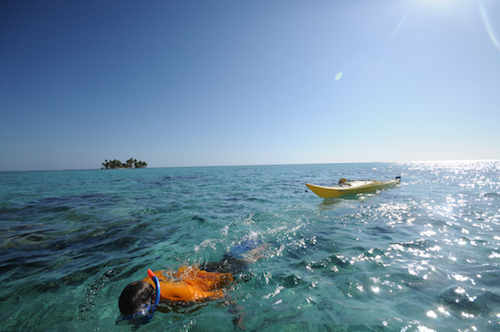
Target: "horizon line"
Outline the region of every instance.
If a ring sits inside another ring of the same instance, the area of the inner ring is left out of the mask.
[[[307,163],[274,164],[241,164],[227,165],[183,166],[164,166],[137,168],[121,168],[111,169],[95,168],[77,169],[79,168],[71,169],[50,169],[42,170],[38,169],[26,170],[6,170],[4,171],[0,170],[0,173],[25,172],[49,172],[72,171],[76,171],[113,170],[128,170],[174,168],[197,168],[220,167],[246,167],[269,166],[282,166],[305,165],[312,165],[357,164],[380,163],[424,163],[435,162],[439,163],[446,162],[475,162],[496,161],[500,161],[500,159],[451,159],[449,160],[424,160],[402,161],[377,161],[355,162],[329,162]]]

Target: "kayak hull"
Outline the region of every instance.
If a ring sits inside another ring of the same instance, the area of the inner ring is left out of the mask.
[[[336,186],[322,186],[306,183],[306,186],[317,195],[323,198],[333,198],[363,193],[370,192],[383,189],[392,187],[400,183],[401,179],[402,178],[398,177],[393,180],[380,181],[372,180],[356,180],[345,183],[347,184]]]

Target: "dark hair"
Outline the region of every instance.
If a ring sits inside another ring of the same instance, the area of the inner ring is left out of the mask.
[[[122,292],[119,299],[119,307],[120,311],[123,315],[128,316],[134,314],[137,310],[143,303],[147,303],[153,296],[155,292],[154,287],[150,284],[144,281],[136,281],[128,285]]]

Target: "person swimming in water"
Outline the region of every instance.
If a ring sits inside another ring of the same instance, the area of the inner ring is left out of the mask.
[[[252,263],[263,257],[263,253],[269,244],[263,243],[253,235],[244,237],[238,245],[225,254],[221,261],[204,263],[199,266],[182,266],[176,272],[163,270],[152,272],[141,281],[135,281],[126,286],[119,297],[119,308],[122,315],[116,322],[129,320],[133,323],[146,324],[152,317],[156,308],[155,301],[159,296],[159,303],[183,303],[198,302],[206,300],[226,299],[236,312],[240,310],[228,295],[224,293],[224,288],[234,281],[234,275],[243,271]],[[239,313],[232,322],[244,331],[243,317],[245,313]]]

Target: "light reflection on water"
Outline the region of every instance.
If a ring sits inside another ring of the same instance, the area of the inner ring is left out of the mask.
[[[481,331],[496,331],[500,323],[500,161],[460,161],[387,164],[308,165],[179,169],[152,169],[135,172],[68,172],[33,174],[0,174],[5,185],[2,189],[0,260],[5,287],[0,293],[3,300],[22,293],[19,306],[14,309],[2,304],[2,320],[10,330],[47,330],[53,325],[69,329],[117,329],[113,324],[117,314],[116,298],[126,283],[143,277],[145,267],[160,265],[176,267],[183,262],[193,263],[218,259],[243,233],[254,231],[273,244],[266,257],[254,265],[244,280],[230,292],[246,308],[247,326],[250,330],[282,331],[286,330]],[[147,327],[152,330],[161,329],[167,324],[172,331],[232,330],[231,313],[216,304],[159,313]],[[402,184],[393,189],[341,199],[323,200],[310,193],[304,193],[304,183],[332,184],[341,177],[386,179],[402,175]],[[70,185],[76,173],[83,186]],[[49,302],[56,310],[34,310],[46,307]],[[57,299],[66,299],[64,307]]]

